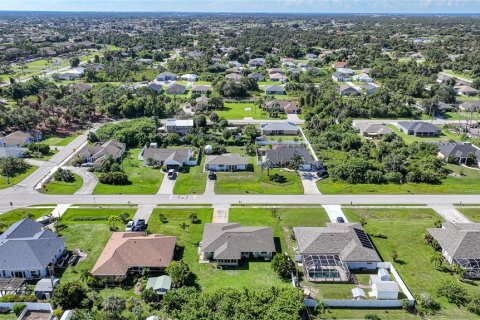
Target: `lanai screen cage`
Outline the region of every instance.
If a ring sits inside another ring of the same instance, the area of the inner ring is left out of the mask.
[[[305,276],[308,281],[315,282],[346,282],[350,281],[350,275],[349,270],[345,263],[340,259],[338,255],[309,255],[303,257],[303,264]]]
[[[480,259],[455,259],[454,262],[466,271],[464,277],[467,278],[476,279],[480,278]]]

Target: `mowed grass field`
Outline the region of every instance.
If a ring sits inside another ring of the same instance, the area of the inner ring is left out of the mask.
[[[175,194],[185,195],[186,194],[203,194],[205,191],[207,175],[204,171],[205,157],[202,157],[199,165],[185,168],[183,169],[189,172],[182,172],[177,175],[175,186],[173,192]]]
[[[458,210],[469,219],[473,222],[478,223],[480,223],[480,208],[471,208],[461,207],[457,207]]]
[[[46,188],[41,190],[42,193],[55,195],[53,194],[73,194],[81,188],[83,184],[83,180],[79,175],[75,174],[74,173],[75,180],[72,182],[56,181],[54,180],[50,182],[46,185]]]
[[[35,220],[42,216],[50,214],[54,209],[46,209],[26,208],[16,209],[12,210],[0,215],[0,221],[5,223],[7,226],[7,228],[12,224],[16,222],[25,218],[30,217],[30,219]]]
[[[143,166],[143,161],[138,160],[137,157],[141,150],[139,149],[130,149],[126,157],[122,162],[122,168],[128,176],[129,180],[132,183],[125,185],[110,185],[98,183],[92,194],[141,194],[148,195],[157,193],[165,175],[159,169],[155,169]]]
[[[408,183],[400,185],[396,184],[349,184],[344,182],[328,179],[317,182],[318,187],[322,194],[480,194],[480,171],[466,168],[456,165],[446,165],[453,172],[446,179],[442,180],[442,184]]]
[[[224,117],[228,120],[235,120],[242,119],[246,117],[252,118],[258,120],[266,119],[264,120],[272,119],[267,112],[265,112],[261,109],[256,106],[252,103],[228,103],[228,102],[224,104],[224,108],[220,110],[214,110],[220,117]],[[276,119],[286,119],[286,114],[280,113]]]
[[[25,172],[18,174],[15,175],[9,179],[5,176],[0,176],[0,189],[3,189],[11,187],[21,182],[22,181],[35,171],[38,167],[31,165],[30,166]],[[8,179],[9,181],[11,183],[8,183]]]

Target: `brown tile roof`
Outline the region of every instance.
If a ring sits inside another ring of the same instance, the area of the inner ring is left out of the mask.
[[[92,273],[95,276],[124,276],[131,267],[165,268],[169,265],[173,258],[176,240],[176,237],[159,235],[155,234],[146,236],[139,232],[114,232],[101,254],[93,268]]]

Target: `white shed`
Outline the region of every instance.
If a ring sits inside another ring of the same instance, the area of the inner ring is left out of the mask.
[[[379,269],[378,270],[378,276],[380,277],[381,281],[390,281],[390,278],[388,270],[381,268]]]
[[[362,300],[366,298],[366,296],[364,290],[360,288],[357,287],[352,289],[351,288],[353,299],[358,300]]]
[[[398,284],[394,281],[383,281],[381,282],[377,282],[372,285],[372,289],[371,296],[375,297],[378,300],[397,300],[398,298],[399,288]]]

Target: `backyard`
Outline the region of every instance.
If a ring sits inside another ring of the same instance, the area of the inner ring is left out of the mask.
[[[54,180],[48,183],[45,188],[41,190],[42,193],[55,195],[66,194],[73,194],[81,188],[83,184],[83,180],[79,175],[75,174],[74,175],[74,181],[72,182],[56,181]]]
[[[391,254],[396,249],[398,256],[397,262],[392,262],[413,295],[417,295],[426,291],[436,298],[436,289],[443,279],[455,279],[446,267],[436,269],[430,260],[434,252],[424,241],[425,229],[435,227],[435,221],[440,219],[432,209],[410,209],[406,208],[392,209],[355,209],[347,208],[343,210],[350,222],[358,222],[361,216],[365,217],[367,223],[364,228],[369,234],[381,258],[385,261],[392,261]],[[437,298],[442,307],[437,317],[461,319],[473,318],[473,315],[463,308],[459,308],[449,303],[443,298]],[[467,290],[475,289],[471,285],[463,284]],[[374,237],[375,234],[383,234],[382,237]]]
[[[323,180],[317,182],[318,187],[322,194],[480,194],[480,170],[470,169],[456,165],[448,164],[447,168],[451,170],[451,174],[439,184],[414,183],[398,184],[351,184],[340,181],[334,181],[330,178]]]
[[[93,194],[143,194],[145,195],[157,193],[162,182],[164,176],[159,169],[155,169],[143,166],[143,161],[136,159],[141,150],[139,149],[130,149],[127,154],[121,165],[123,169],[129,178],[130,184],[124,185],[110,185],[98,183],[94,190]]]
[[[252,103],[228,103],[228,102],[224,104],[224,108],[220,110],[215,110],[219,117],[224,117],[228,120],[235,120],[242,119],[248,117],[258,120],[265,119],[273,119],[265,112]],[[286,114],[280,113],[277,119],[286,119]]]

